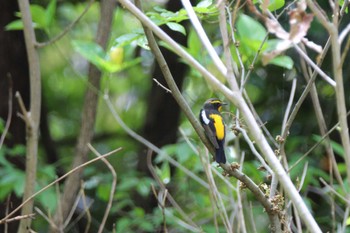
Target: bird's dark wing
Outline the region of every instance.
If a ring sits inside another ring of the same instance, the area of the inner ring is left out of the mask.
[[[215,148],[218,149],[219,147],[215,134],[215,130],[214,132],[209,125],[203,124],[203,128],[205,129],[205,132],[208,138]]]

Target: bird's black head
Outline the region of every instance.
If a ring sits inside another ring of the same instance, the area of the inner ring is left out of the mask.
[[[220,113],[222,109],[222,105],[226,105],[226,103],[224,103],[220,100],[216,98],[212,98],[205,101],[204,106],[203,108],[205,109],[209,109],[218,110]]]

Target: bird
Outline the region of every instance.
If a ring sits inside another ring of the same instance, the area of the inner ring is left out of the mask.
[[[227,104],[216,98],[211,98],[206,100],[203,107],[200,111],[199,117],[201,124],[203,127],[206,135],[209,140],[215,148],[215,159],[217,163],[221,163],[226,164],[226,159],[224,147],[225,137],[225,127],[222,116],[220,112],[222,111],[222,106]]]

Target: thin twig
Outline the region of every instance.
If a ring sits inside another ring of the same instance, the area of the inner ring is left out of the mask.
[[[41,48],[49,45],[54,43],[59,40],[72,30],[72,29],[80,20],[88,11],[94,2],[96,0],[90,0],[85,8],[81,14],[59,34],[54,37],[48,41],[44,42],[36,42],[35,46],[38,48]]]
[[[101,159],[109,156],[115,153],[120,151],[122,149],[121,147],[105,154],[100,157],[95,158],[80,165],[74,168],[65,174],[55,180],[49,184],[32,195],[27,199],[23,201],[20,205],[9,214],[2,219],[0,220],[0,224],[2,224],[7,220],[15,213],[23,207],[23,205],[24,205],[35,197],[39,194],[43,192],[49,188],[53,185],[62,180],[73,173],[84,167]]]
[[[171,90],[167,88],[158,81],[157,79],[153,78],[153,82],[154,81],[162,88],[168,93],[172,93],[172,91]]]
[[[266,169],[269,174],[274,174],[274,173],[270,167],[266,163],[264,159],[259,153],[256,149],[253,142],[250,139],[246,131],[242,128],[237,125],[236,124],[236,129],[242,134],[245,140],[248,144],[252,152],[255,156],[260,162],[265,169]]]
[[[64,220],[63,224],[58,224],[57,223],[58,227],[63,228],[58,230],[63,231],[63,229],[67,229],[74,214],[75,213],[79,203],[80,202],[81,190],[83,188],[81,184],[80,186],[80,190],[78,194],[79,195],[76,195],[74,202],[71,207],[69,212],[67,216]],[[75,221],[76,223],[78,218],[79,220],[79,215],[75,220],[72,225],[73,225]]]
[[[349,53],[350,45],[350,35],[347,40],[346,45],[344,47],[342,54],[340,66],[343,66],[345,59]]]
[[[338,42],[339,40],[339,44],[342,44],[343,41],[348,34],[349,34],[350,30],[350,24],[348,24],[343,30],[340,34],[339,37]]]
[[[177,210],[184,220],[189,222],[188,224],[195,228],[196,229],[200,229],[200,227],[194,222],[193,221],[191,217],[187,215],[181,207],[175,200],[170,193],[168,193],[167,198],[171,204]],[[153,177],[161,188],[162,190],[166,190],[166,188],[161,180],[158,176],[154,167],[152,163],[152,154],[150,150],[148,154],[147,152],[147,166]]]
[[[236,88],[238,88],[237,85],[236,77],[235,76],[234,69],[235,67],[237,71],[236,65],[233,61],[230,48],[230,42],[228,34],[226,19],[226,15],[225,10],[226,6],[225,5],[225,1],[220,1],[216,4],[218,4],[219,14],[219,25],[222,39],[223,43],[224,54],[227,71],[227,73],[226,77],[229,84],[232,90]],[[244,69],[240,72],[244,73]]]
[[[204,170],[205,171],[210,188],[209,190],[212,196],[213,196],[214,202],[217,206],[219,211],[219,214],[225,227],[227,232],[232,232],[233,228],[233,225],[231,225],[228,217],[226,209],[221,196],[218,189],[211,171],[211,166],[208,161],[207,161],[202,157],[200,157],[202,161]]]
[[[90,144],[88,144],[89,149],[97,156],[102,158],[101,160],[109,169],[112,175],[113,179],[111,186],[110,194],[108,203],[102,220],[99,227],[98,233],[102,233],[103,230],[111,208],[113,200],[117,182],[117,175],[114,168],[113,167],[108,161],[107,159],[101,157],[101,156],[101,154]]]
[[[227,69],[223,62],[221,60],[208,38],[201,24],[198,19],[194,10],[189,0],[181,0],[190,20],[194,27],[198,35],[198,36],[206,50],[208,52],[214,63],[217,68],[224,77],[226,77],[227,73]],[[238,88],[237,86],[236,84],[236,88]]]
[[[349,204],[346,208],[346,209],[344,213],[343,221],[342,226],[342,230],[339,232],[346,232],[346,228],[347,229],[349,224],[346,222],[348,222],[350,209],[350,205]]]
[[[331,85],[331,86],[336,87],[337,83],[332,79],[324,72],[322,70],[318,65],[313,62],[310,58],[298,45],[294,45],[294,47],[296,50],[304,59],[313,69],[314,67],[314,69],[325,81]]]
[[[295,92],[296,90],[297,80],[295,77],[292,82],[292,86],[291,88],[290,95],[286,110],[285,111],[285,112],[282,124],[282,132],[283,132],[286,125],[287,120],[291,109],[291,107],[293,103]]]
[[[25,122],[26,126],[32,125],[31,120],[28,115],[30,113],[27,111],[22,98],[20,93],[17,91],[16,90],[15,96],[18,102],[20,109],[22,113],[22,118]]]
[[[328,188],[329,188],[330,191],[337,196],[342,200],[349,206],[350,206],[350,200],[347,199],[347,197],[344,197],[339,193],[331,186],[321,177],[318,179]]]
[[[86,224],[85,227],[85,233],[87,233],[90,227],[91,223],[91,215],[89,211],[89,210],[93,203],[93,201],[90,201],[88,205],[84,205],[85,208],[83,209],[75,219],[67,223],[69,223],[70,224],[65,227],[65,232],[70,232],[73,227],[78,223],[80,219],[82,219],[85,214],[89,215],[88,216],[88,219]],[[82,183],[80,187],[79,195],[78,195],[80,198],[76,200],[80,201],[80,199],[83,199],[83,203],[85,199],[85,195],[83,182],[80,183]],[[75,206],[74,209],[76,208]],[[90,215],[90,219],[89,217]]]
[[[284,131],[281,136],[283,137],[284,141],[286,141],[289,130],[291,126],[294,121],[297,114],[302,104],[306,98],[313,85],[318,73],[315,71],[314,71],[303,92],[294,106],[294,107],[284,128]],[[325,56],[327,52],[330,47],[330,39],[328,39],[324,47],[324,49],[320,56],[319,63],[318,61],[317,66],[321,66],[322,63]]]
[[[5,219],[7,220],[2,220],[0,221],[0,225],[3,224],[11,222],[16,221],[23,219],[28,218],[34,219],[36,215],[35,213],[33,213],[26,215],[22,215],[11,218]]]
[[[0,138],[0,148],[1,150],[4,141],[9,129],[11,123],[13,107],[12,98],[13,100],[12,87],[12,79],[10,74],[8,74],[8,82],[9,86],[8,91],[9,91],[8,98],[8,113],[6,123],[3,131]]]
[[[240,188],[237,188],[237,192],[236,190],[237,196],[237,201],[238,205],[239,217],[236,219],[240,219],[240,220],[242,227],[242,233],[247,233],[246,226],[246,221],[247,221],[244,215],[243,207],[244,203],[243,202],[242,193]],[[243,152],[242,151],[240,158],[240,164],[244,164],[245,157],[245,153]],[[242,172],[243,168],[243,166],[240,166],[239,170]],[[240,187],[239,181],[237,179],[237,187]]]
[[[50,226],[57,228],[55,227],[57,226],[55,226],[53,221],[40,209],[38,207],[34,207],[34,210],[50,224]]]
[[[86,212],[87,220],[87,222],[85,226],[85,230],[84,233],[88,233],[90,228],[91,222],[91,214],[89,210],[91,205],[92,205],[92,202],[88,203],[90,204],[88,206],[86,202],[86,197],[85,192],[83,187],[81,190],[82,194],[81,197],[82,195],[82,200],[85,212]],[[83,183],[82,186],[84,186]]]
[[[165,201],[167,197],[168,191],[167,189],[163,190],[161,190],[157,195],[157,193],[153,184],[151,184],[151,188],[154,195],[157,200],[159,206],[160,206],[162,213],[163,227],[162,232],[168,233],[167,227],[166,224],[166,218],[165,209],[166,211],[165,205]]]

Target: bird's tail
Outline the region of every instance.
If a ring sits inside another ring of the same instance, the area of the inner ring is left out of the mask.
[[[216,149],[216,161],[217,163],[221,163],[225,164],[226,163],[226,159],[225,152],[223,147],[220,147]]]

